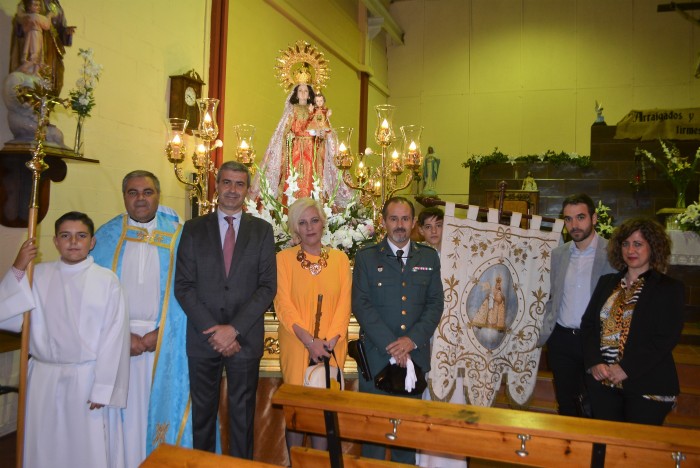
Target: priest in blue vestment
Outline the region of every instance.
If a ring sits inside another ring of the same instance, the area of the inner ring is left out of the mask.
[[[123,178],[122,189],[126,213],[117,216],[100,227],[95,235],[97,242],[92,254],[96,263],[114,271],[122,283],[130,320],[131,344],[130,380],[127,407],[122,412],[127,467],[138,467],[152,450],[162,443],[192,447],[191,412],[189,402],[189,379],[185,348],[186,316],[174,296],[175,258],[182,228],[178,215],[171,209],[159,205],[160,185],[156,176],[148,171],[138,170],[129,173]]]

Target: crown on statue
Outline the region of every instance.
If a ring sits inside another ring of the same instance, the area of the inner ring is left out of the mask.
[[[288,92],[295,86],[299,84],[304,84],[311,85],[314,90],[320,91],[324,86],[329,77],[329,73],[328,62],[325,58],[323,53],[314,46],[305,41],[297,41],[293,46],[289,46],[286,50],[281,50],[277,59],[276,72],[277,78],[281,86]]]
[[[301,84],[307,84],[311,82],[312,76],[308,64],[304,63],[294,74],[294,81],[296,85]]]

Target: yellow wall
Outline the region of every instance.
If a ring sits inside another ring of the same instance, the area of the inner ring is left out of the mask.
[[[405,45],[390,45],[388,49],[390,102],[398,106],[397,120],[418,122],[425,127],[423,146],[433,145],[442,162],[437,187],[444,199],[467,201],[469,172],[460,165],[469,155],[489,153],[496,147],[508,155],[540,153],[548,149],[590,154],[590,126],[595,121],[594,100],[602,102],[607,123],[613,125],[632,109],[697,107],[700,103],[700,80],[693,78],[700,42],[700,29],[675,13],[656,13],[657,0],[402,0],[391,4],[391,13],[405,30]]]
[[[73,88],[81,64],[77,55],[79,48],[93,48],[96,62],[104,66],[103,75],[95,90],[96,106],[84,127],[86,156],[100,160],[100,165],[68,162],[68,175],[62,183],[52,184],[50,209],[40,229],[42,258],[49,261],[57,257],[50,238],[53,234],[53,221],[64,212],[74,210],[87,212],[98,226],[123,210],[121,194],[121,180],[124,174],[135,169],[147,169],[159,176],[162,186],[161,201],[185,215],[186,195],[183,186],[175,181],[172,170],[164,155],[168,106],[169,75],[180,74],[194,67],[207,81],[209,20],[210,1],[187,1],[153,0],[146,2],[115,2],[103,0],[63,0],[63,5],[69,24],[78,26],[71,46],[66,53],[63,97]],[[5,79],[8,63],[11,22],[16,10],[17,0],[0,0],[0,30],[3,36],[0,42],[0,78]],[[4,271],[13,260],[17,247],[25,235],[25,230],[0,227],[0,271]],[[64,133],[66,143],[72,147],[76,122],[75,116],[62,109],[51,118]],[[0,107],[0,145],[12,138],[7,123],[4,102]]]

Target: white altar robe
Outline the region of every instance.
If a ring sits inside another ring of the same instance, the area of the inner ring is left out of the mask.
[[[59,262],[37,264],[32,289],[25,275],[18,283],[11,269],[0,283],[0,328],[19,331],[23,312],[31,309],[30,332],[30,359],[28,369],[27,402],[24,455],[24,467],[123,467],[123,444],[121,432],[111,433],[108,421],[118,414],[116,409],[126,406],[129,368],[129,338],[127,317],[122,292],[116,276],[110,271],[94,264],[90,257],[75,266]],[[88,401],[106,405],[103,409],[90,410]]]
[[[144,242],[126,242],[122,263],[121,282],[127,305],[130,332],[142,336],[156,329],[161,307],[160,300],[160,263],[157,246]],[[155,352],[145,352],[140,355],[131,357],[130,365],[129,398],[127,407],[122,411],[126,462],[127,468],[137,468],[146,458],[146,446],[148,415],[155,356]],[[156,217],[150,223],[139,223],[129,218],[128,225],[146,229],[150,235],[156,227]]]

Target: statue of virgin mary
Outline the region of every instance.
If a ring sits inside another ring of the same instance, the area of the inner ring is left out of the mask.
[[[296,189],[293,193],[295,198],[310,196],[313,192],[314,176],[318,179],[323,196],[328,200],[333,198],[336,205],[345,206],[352,197],[352,192],[338,176],[338,171],[333,162],[337,146],[337,137],[334,131],[324,135],[314,132],[309,128],[313,115],[312,106],[316,92],[320,91],[328,77],[328,67],[322,53],[317,51],[307,43],[299,41],[295,46],[288,49],[278,61],[278,77],[282,85],[288,92],[282,116],[272,136],[260,166],[261,170],[256,172],[251,188],[251,197],[258,197],[260,193],[260,177],[264,175],[267,181],[269,194],[286,204],[284,193],[288,190],[291,170],[297,174]]]

